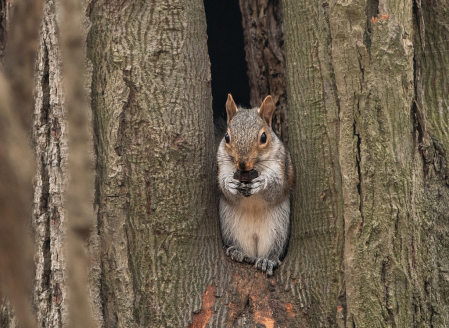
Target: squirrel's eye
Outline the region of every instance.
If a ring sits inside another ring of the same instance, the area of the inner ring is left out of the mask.
[[[260,138],[260,143],[262,144],[266,143],[267,139],[267,137],[265,133],[266,132],[263,132]]]
[[[229,143],[230,142],[230,138],[228,134],[229,133],[226,133],[225,138],[226,143]]]

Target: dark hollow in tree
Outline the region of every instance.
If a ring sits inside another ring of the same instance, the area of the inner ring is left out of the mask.
[[[214,122],[218,119],[226,120],[226,111],[224,106],[228,93],[232,94],[238,105],[246,108],[250,108],[250,92],[247,73],[247,64],[245,60],[242,20],[238,0],[217,1],[215,0],[205,0],[204,2],[207,25],[207,39],[208,50],[211,66],[212,105],[214,113]]]

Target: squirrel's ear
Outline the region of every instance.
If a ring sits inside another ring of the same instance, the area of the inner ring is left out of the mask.
[[[272,117],[275,109],[275,105],[270,95],[268,95],[264,100],[259,109],[258,112],[262,119],[271,127]]]
[[[228,94],[227,102],[226,103],[227,118],[227,122],[228,124],[235,115],[237,111],[237,108],[235,103],[231,95],[232,94]]]

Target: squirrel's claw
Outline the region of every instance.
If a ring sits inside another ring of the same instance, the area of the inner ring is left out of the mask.
[[[229,246],[231,247],[227,248],[226,253],[229,257],[230,256],[233,261],[242,262],[243,262],[245,258],[245,254],[239,250],[234,246]]]
[[[246,255],[246,254],[239,250],[234,246],[231,246],[226,249],[226,255],[231,257],[232,260],[239,262],[244,262],[250,264],[251,264],[255,263],[256,259],[256,258]]]
[[[256,269],[263,271],[261,272],[266,272],[267,276],[272,276],[273,274],[273,270],[279,265],[279,261],[273,261],[263,258],[258,258],[256,261],[255,265]]]
[[[241,187],[241,182],[235,179],[231,176],[230,176],[225,180],[225,184],[226,188],[231,194],[236,195],[239,191]]]
[[[274,261],[263,258],[254,258],[245,254],[234,246],[231,246],[226,249],[226,255],[231,257],[232,261],[243,262],[251,264],[255,263],[255,268],[262,271],[262,272],[266,272],[266,276],[273,276],[273,270],[281,264],[280,260]]]
[[[261,191],[262,190],[266,189],[266,178],[262,175],[260,175],[260,176],[252,180],[250,190],[250,194],[253,195]]]

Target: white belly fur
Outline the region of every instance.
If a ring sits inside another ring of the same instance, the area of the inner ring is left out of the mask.
[[[221,204],[222,215],[228,216],[228,220],[224,221],[228,223],[224,228],[224,233],[229,234],[234,237],[238,247],[246,254],[257,258],[262,257],[267,259],[271,250],[276,247],[275,243],[280,242],[279,237],[281,236],[276,236],[280,229],[279,224],[288,224],[289,201],[288,198],[281,205],[271,206],[258,195],[255,195],[241,200],[239,204],[232,206],[225,204]],[[280,222],[285,220],[286,223]]]

